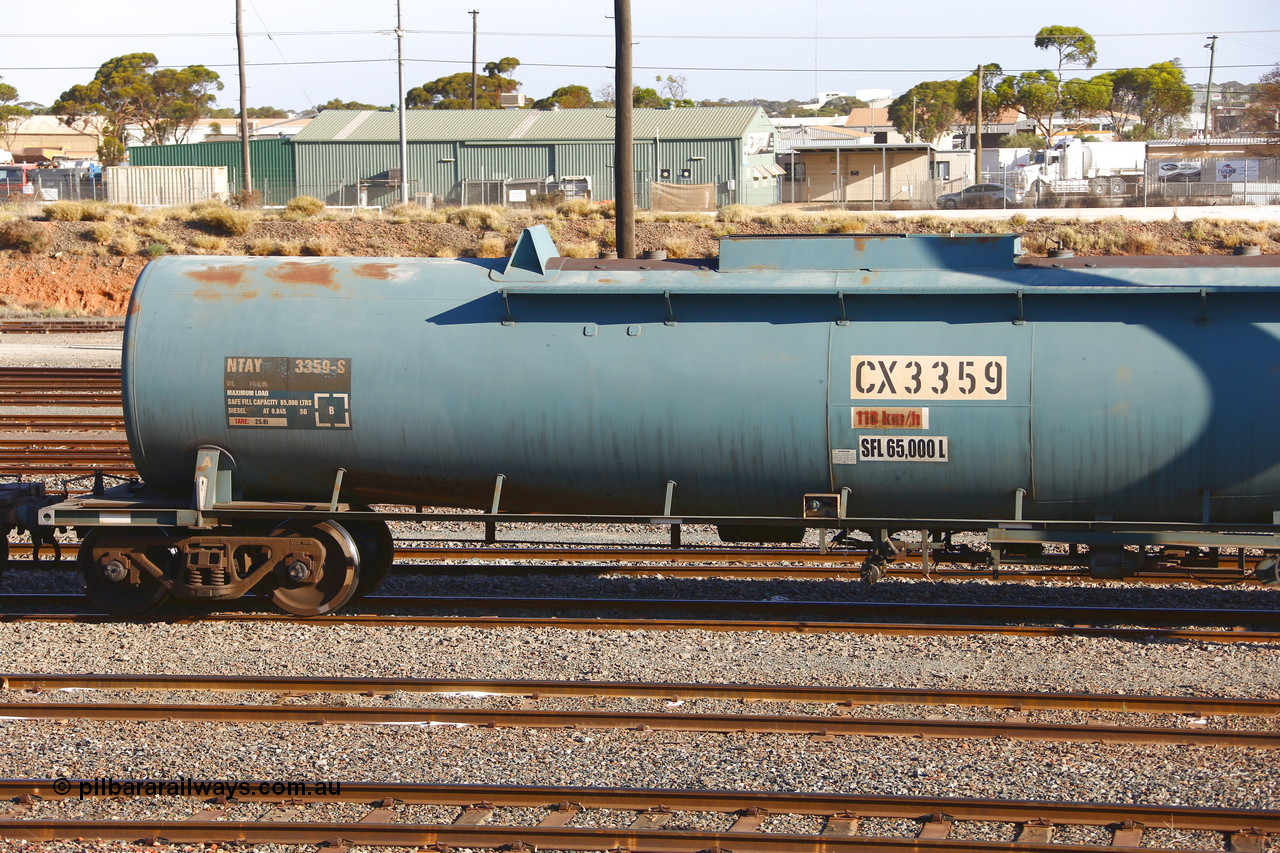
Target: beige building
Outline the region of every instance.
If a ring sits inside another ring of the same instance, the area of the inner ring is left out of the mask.
[[[781,194],[782,202],[852,203],[889,206],[896,203],[910,205],[932,204],[937,192],[948,192],[950,181],[950,166],[940,171],[934,146],[926,143],[874,144],[857,139],[815,139],[792,141],[790,154],[778,158],[789,173]]]
[[[33,162],[48,161],[56,157],[64,157],[68,159],[84,159],[95,158],[101,139],[101,120],[89,118],[86,129],[71,128],[62,123],[57,116],[42,115],[29,117],[17,123],[0,137],[0,146],[11,152],[16,162]]]

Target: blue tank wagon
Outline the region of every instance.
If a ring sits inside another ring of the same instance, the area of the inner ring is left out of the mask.
[[[223,600],[266,585],[282,608],[304,614],[328,612],[379,581],[390,558],[389,535],[368,505],[394,503],[485,509],[487,522],[532,512],[593,519],[716,523],[727,538],[767,538],[767,529],[984,530],[997,550],[1055,541],[1089,545],[1104,572],[1121,542],[1280,548],[1274,521],[1280,500],[1280,270],[1273,257],[1024,258],[1012,235],[725,237],[718,261],[598,261],[559,258],[545,229],[526,230],[510,259],[170,257],[151,262],[138,278],[126,327],[123,378],[125,418],[135,464],[145,484],[43,509],[41,523],[91,528],[79,558],[87,592],[106,610],[137,613],[168,597]]]

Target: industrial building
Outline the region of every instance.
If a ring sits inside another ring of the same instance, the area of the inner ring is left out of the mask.
[[[614,110],[593,108],[561,110],[414,110],[406,112],[409,192],[416,201],[455,204],[530,204],[542,193],[614,199]],[[781,200],[774,129],[764,111],[755,107],[696,107],[634,110],[634,149],[638,206],[708,210],[728,203],[769,204]],[[399,116],[395,111],[325,111],[291,140],[263,140],[251,142],[253,185],[272,204],[300,194],[317,196],[331,205],[390,205],[399,199]],[[240,185],[237,143],[221,143],[129,148],[132,165],[178,165],[227,166],[233,187]]]

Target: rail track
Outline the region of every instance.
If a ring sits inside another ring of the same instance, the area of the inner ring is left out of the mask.
[[[29,318],[0,320],[0,334],[34,334],[112,332],[124,330],[124,317],[111,318]]]
[[[881,608],[878,615],[892,619],[892,607],[914,621],[852,621],[853,612],[840,617],[837,604],[827,605],[834,618],[782,619],[777,611],[743,619],[730,614],[719,618],[617,616],[626,609],[617,606],[607,615],[593,616],[502,614],[498,605],[513,599],[458,599],[446,597],[372,596],[362,600],[365,607],[398,610],[422,609],[424,601],[441,610],[476,609],[483,615],[408,615],[369,613],[346,612],[302,619],[278,612],[202,612],[195,610],[163,612],[129,621],[160,623],[226,622],[294,622],[307,625],[346,625],[366,627],[412,627],[549,628],[568,630],[764,632],[777,633],[841,633],[894,636],[947,636],[992,635],[1031,637],[1101,637],[1134,641],[1188,641],[1212,643],[1280,643],[1280,630],[1276,630],[1276,614],[1265,611],[1220,611],[1208,621],[1233,622],[1223,613],[1249,612],[1248,622],[1259,618],[1264,626],[1249,629],[1239,624],[1217,629],[1108,626],[1094,622],[1051,625],[1025,624],[1026,618],[992,625],[958,621],[970,606],[958,604],[959,612],[948,622],[931,623],[915,621],[917,605],[904,604]],[[96,624],[120,621],[99,611],[33,612],[34,607],[84,608],[88,600],[72,594],[0,594],[0,622],[62,622]],[[704,601],[663,601],[667,610],[684,609],[698,614]],[[940,619],[947,615],[942,606],[935,605],[928,615]],[[473,605],[468,608],[451,608],[448,603],[462,601]],[[737,602],[740,611],[751,609],[752,602]],[[1115,614],[1126,612],[1121,608],[1101,608]],[[856,609],[858,604],[842,605],[847,612]],[[525,604],[514,610],[528,611],[527,599]],[[477,606],[488,600],[489,607]]]
[[[312,705],[230,705],[174,703],[20,702],[0,703],[0,714],[9,719],[121,721],[215,721],[277,725],[281,723],[367,725],[447,725],[491,728],[614,729],[723,733],[780,733],[819,736],[852,736],[985,739],[989,738],[1086,743],[1162,744],[1280,749],[1280,732],[1227,729],[1124,726],[1075,723],[1041,723],[1002,721],[959,721],[938,719],[789,715],[510,709],[457,709]]]
[[[25,414],[0,414],[0,432],[116,432],[124,430],[123,415],[103,414],[74,414],[23,413]]]
[[[351,846],[452,847],[515,850],[627,850],[665,853],[728,850],[756,853],[887,850],[986,853],[993,851],[1053,851],[1057,853],[1097,853],[1098,845],[1052,843],[1056,827],[1071,826],[1102,827],[1108,831],[1112,847],[1144,847],[1144,834],[1163,829],[1222,833],[1228,850],[1261,850],[1280,827],[1280,812],[1175,806],[864,795],[662,789],[503,786],[338,782],[335,790],[283,802],[277,791],[289,783],[257,780],[240,785],[234,798],[192,803],[193,813],[185,820],[59,820],[23,818],[36,801],[112,795],[103,780],[85,779],[0,780],[0,795],[18,802],[0,821],[0,837],[27,840],[100,839],[179,843],[198,842],[319,844],[336,853]],[[369,809],[357,822],[307,822],[307,805],[324,802],[358,803]],[[1013,824],[1016,841],[984,841],[952,837],[958,823]],[[677,813],[707,813],[720,816],[724,830],[703,832],[665,827]],[[414,805],[456,807],[452,823],[415,824],[401,821]],[[821,823],[820,831],[809,834],[769,831],[770,818],[783,815],[811,816]],[[880,820],[911,821],[916,827],[913,838],[860,833],[867,823]],[[137,784],[165,790],[216,790],[214,780],[137,780]],[[493,824],[489,821],[502,809],[536,809],[536,825]],[[576,826],[595,809],[622,813],[609,822],[630,821],[626,826]],[[266,814],[251,804],[271,804]]]
[[[389,693],[440,694],[472,693],[541,699],[548,697],[599,697],[660,699],[670,701],[698,699],[808,703],[824,703],[851,707],[866,705],[927,705],[995,708],[1013,710],[1070,710],[1203,716],[1269,716],[1280,714],[1280,699],[1222,698],[1217,697],[893,688],[764,684],[617,682],[439,678],[214,676],[196,675],[40,674],[0,673],[1,689],[40,693],[59,690],[265,692],[299,695],[310,693],[384,694]]]
[[[23,406],[118,407],[122,405],[121,392],[121,377],[119,368],[40,368],[6,367],[0,369],[0,405]]]

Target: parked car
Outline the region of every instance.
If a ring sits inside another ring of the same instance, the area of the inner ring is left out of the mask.
[[[959,192],[940,195],[935,202],[940,209],[1018,207],[1022,205],[1025,193],[1021,190],[998,184],[977,184],[966,188]]]

